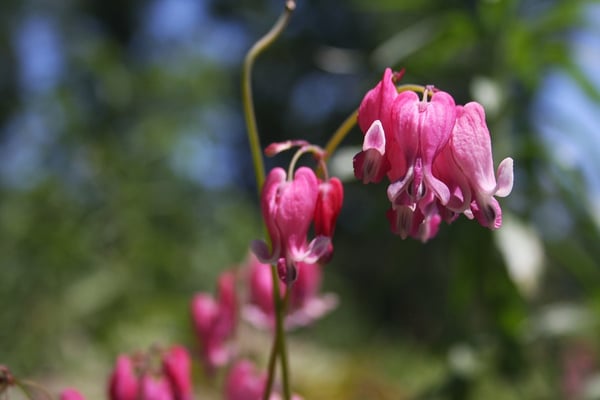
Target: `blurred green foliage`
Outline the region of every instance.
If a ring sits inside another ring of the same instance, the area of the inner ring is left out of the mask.
[[[278,1],[178,0],[49,3],[11,0],[0,4],[0,154],[0,303],[0,361],[22,375],[50,375],[85,368],[90,359],[109,369],[115,354],[159,342],[182,341],[193,346],[187,314],[188,301],[196,290],[212,291],[217,273],[245,259],[249,242],[262,234],[239,97],[240,66],[244,51],[271,26],[283,6]],[[562,386],[573,350],[582,346],[597,364],[600,261],[598,220],[586,199],[589,189],[579,170],[567,168],[549,154],[531,114],[547,74],[557,69],[571,78],[597,107],[600,97],[597,86],[572,58],[572,33],[585,27],[586,2],[567,0],[494,0],[446,1],[359,0],[349,1],[300,1],[287,32],[256,62],[254,82],[258,123],[264,143],[301,137],[321,145],[377,81],[385,67],[406,68],[405,82],[431,83],[451,93],[459,104],[471,101],[482,87],[494,89],[488,115],[496,162],[509,155],[516,161],[514,194],[501,202],[506,214],[525,225],[542,244],[543,270],[533,294],[523,290],[508,268],[495,233],[464,219],[442,228],[437,238],[426,244],[391,236],[384,216],[387,205],[384,185],[363,186],[349,179],[335,241],[336,257],[326,271],[326,289],[340,293],[341,307],[314,327],[298,334],[293,346],[317,345],[314,362],[334,365],[326,381],[311,385],[310,371],[294,371],[305,398],[354,399],[558,398],[566,395]],[[355,129],[343,146],[360,146],[362,135]],[[599,371],[581,369],[582,388]],[[557,217],[560,236],[544,232]],[[271,166],[284,161],[282,157],[266,161]],[[550,207],[549,213],[538,215],[541,205]]]

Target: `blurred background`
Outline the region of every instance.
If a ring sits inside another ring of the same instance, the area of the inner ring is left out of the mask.
[[[287,31],[255,64],[254,86],[258,122],[263,144],[301,137],[322,146],[380,78],[385,67],[406,68],[405,83],[432,84],[452,94],[460,105],[474,99],[485,105],[494,147],[495,165],[507,155],[515,159],[515,187],[510,197],[501,200],[505,226],[494,233],[463,217],[450,226],[443,224],[437,237],[426,244],[391,235],[385,215],[388,204],[384,184],[364,186],[347,175],[363,134],[355,127],[331,162],[332,171],[345,179],[346,196],[335,239],[336,256],[325,269],[324,291],[339,294],[339,309],[314,325],[291,335],[294,390],[311,399],[600,399],[600,7],[598,3],[572,0],[349,0],[300,0]],[[240,100],[240,68],[245,52],[275,21],[283,7],[281,0],[185,0],[63,1],[3,0],[0,4],[0,332],[0,360],[18,376],[34,378],[55,390],[67,385],[77,387],[91,399],[102,398],[115,355],[160,343],[180,342],[195,348],[188,312],[188,302],[196,291],[213,291],[218,273],[245,260],[249,242],[263,234]],[[219,389],[196,370],[198,398],[219,398]],[[286,164],[284,155],[266,161],[268,167]],[[260,348],[266,358],[269,345],[265,338]]]

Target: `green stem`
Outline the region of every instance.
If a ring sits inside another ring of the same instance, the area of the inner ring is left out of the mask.
[[[265,179],[265,172],[263,160],[252,95],[251,77],[253,64],[258,56],[273,43],[282,32],[287,24],[295,7],[295,2],[292,0],[287,0],[284,11],[269,32],[256,42],[248,52],[244,61],[242,73],[242,101],[250,146],[255,172],[258,194],[260,192]]]
[[[283,396],[284,400],[291,400],[291,394],[290,375],[287,348],[285,331],[284,330],[284,318],[280,318],[277,328],[279,332],[280,359],[282,374],[282,382]],[[282,316],[285,316],[286,312],[287,312],[290,295],[293,283],[289,283],[286,287],[286,292],[283,301],[280,301],[281,306]]]
[[[269,360],[267,382],[263,396],[263,400],[268,400],[270,396],[275,376],[276,357],[278,353],[280,356],[282,375],[282,381],[284,400],[290,400],[291,396],[291,391],[289,381],[289,372],[287,351],[284,327],[284,319],[289,297],[289,288],[286,290],[285,299],[282,300],[279,288],[279,280],[276,266],[271,266],[271,270],[273,283],[273,292],[275,311],[275,336]]]
[[[324,157],[326,161],[333,153],[337,148],[342,141],[349,132],[355,125],[357,121],[358,110],[355,110],[348,116],[340,126],[334,133],[328,142],[325,147],[325,153]]]
[[[355,110],[348,116],[334,133],[328,142],[325,147],[325,154],[324,159],[327,160],[334,152],[349,132],[355,125],[357,121],[358,110]],[[423,93],[427,91],[425,86],[413,84],[404,84],[396,87],[397,92],[400,93],[409,90]]]

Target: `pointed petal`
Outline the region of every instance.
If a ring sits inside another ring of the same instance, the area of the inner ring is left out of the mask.
[[[509,157],[504,159],[500,164],[497,171],[497,183],[495,196],[504,197],[508,196],[511,192],[513,187],[513,159]]]
[[[391,69],[387,68],[384,73],[382,79],[375,88],[371,89],[364,97],[359,107],[357,121],[362,131],[366,133],[374,120],[382,120],[383,127],[389,124],[390,111],[394,98],[398,95],[392,79],[392,73]]]
[[[378,151],[382,156],[385,152],[386,140],[384,130],[380,120],[375,120],[370,127],[366,133],[364,138],[363,145],[363,151],[370,149],[374,149]]]
[[[276,261],[278,252],[271,253],[271,252],[267,243],[261,240],[253,240],[250,247],[253,254],[257,257],[260,262],[267,264],[272,264]]]
[[[294,261],[298,262],[302,262],[310,264],[316,263],[320,259],[325,256],[329,248],[331,242],[331,238],[326,236],[316,236],[309,244],[304,253],[298,253],[294,259]]]

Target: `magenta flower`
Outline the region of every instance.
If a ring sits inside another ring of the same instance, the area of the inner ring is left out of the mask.
[[[141,353],[131,356],[122,354],[117,357],[116,363],[109,382],[109,399],[114,400],[192,400],[193,394],[191,383],[191,362],[189,354],[184,347],[176,345],[165,351],[153,350],[147,354]],[[158,370],[156,366],[162,366]]]
[[[237,320],[237,301],[235,291],[235,276],[233,272],[229,271],[220,275],[218,286],[218,302],[209,294],[199,293],[194,296],[191,303],[191,312],[195,331],[201,346],[204,361],[209,372],[227,363],[232,355],[232,349],[228,342],[234,334]]]
[[[172,347],[163,355],[162,362],[162,367],[164,375],[167,377],[171,387],[171,391],[174,400],[191,400],[193,396],[191,376],[191,359],[187,350],[182,346],[177,345]]]
[[[301,167],[296,170],[293,180],[287,180],[286,173],[282,168],[275,168],[271,170],[267,177],[261,193],[261,204],[263,216],[271,241],[271,248],[263,241],[253,241],[252,250],[263,263],[272,264],[277,263],[280,277],[285,282],[292,282],[295,278],[295,262],[317,262],[327,251],[330,240],[328,236],[318,236],[307,244],[307,234],[314,217],[319,191],[319,184],[314,171],[306,167]]]
[[[410,236],[426,241],[436,235],[441,221],[451,222],[461,213],[478,220],[482,225],[494,229],[501,225],[501,209],[494,196],[507,196],[512,189],[512,159],[507,158],[499,166],[497,179],[494,175],[490,136],[485,121],[484,109],[478,104],[473,102],[464,106],[456,106],[453,98],[447,93],[425,86],[422,100],[414,91],[404,91],[398,94],[395,87],[391,70],[386,68],[382,81],[364,97],[359,108],[358,123],[365,134],[362,151],[354,157],[354,175],[364,183],[379,182],[385,174],[391,182],[386,191],[392,206],[387,215],[392,231],[403,238]]]
[[[297,263],[298,272],[297,279],[293,284],[287,286],[281,283],[279,288],[281,296],[285,295],[286,290],[291,290],[289,309],[284,321],[285,328],[289,330],[308,325],[321,318],[337,306],[337,297],[333,294],[319,294],[322,277],[321,265],[313,264]],[[243,309],[243,318],[256,327],[262,329],[274,329],[275,323],[275,313],[273,301],[273,284],[270,265],[262,263],[251,254],[247,269],[248,274],[249,294],[248,302]]]
[[[71,388],[65,388],[67,389],[62,390],[60,394],[60,400],[85,400],[85,398],[80,392],[75,389]]]
[[[133,361],[128,355],[119,355],[117,358],[115,368],[110,378],[109,387],[109,396],[110,400],[137,400],[139,384]]]

